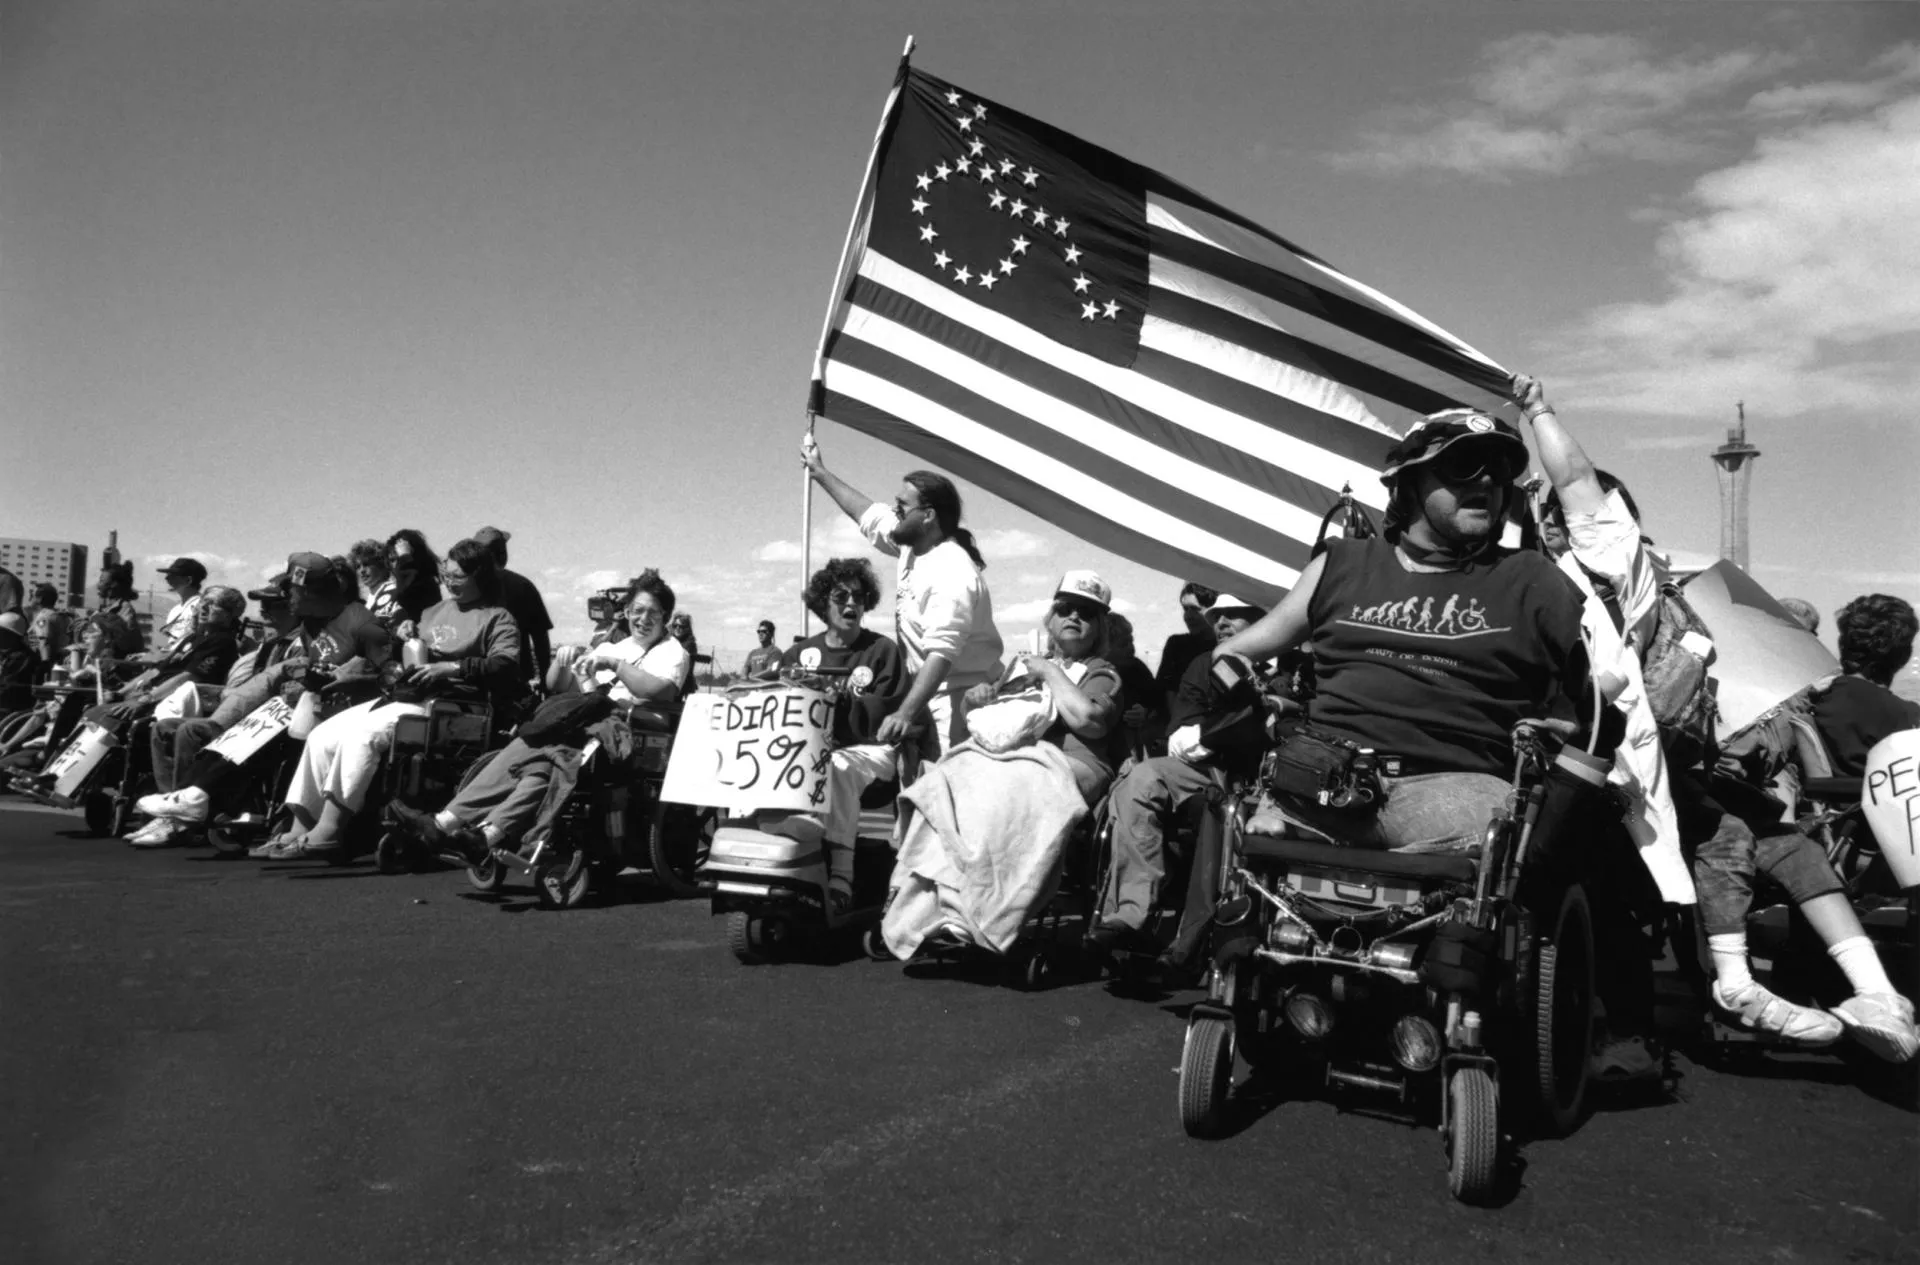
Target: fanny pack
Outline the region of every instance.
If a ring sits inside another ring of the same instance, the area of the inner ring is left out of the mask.
[[[1279,745],[1266,756],[1261,778],[1269,792],[1310,801],[1324,807],[1363,809],[1377,805],[1385,798],[1375,753],[1323,729],[1301,722],[1282,732]]]

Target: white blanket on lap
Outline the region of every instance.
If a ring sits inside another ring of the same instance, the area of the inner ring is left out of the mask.
[[[898,854],[882,933],[889,948],[898,958],[909,958],[929,934],[948,923],[983,947],[1002,953],[1011,947],[1028,915],[1051,896],[1065,842],[1087,810],[1066,757],[1058,747],[1043,742],[1000,753],[988,753],[969,741],[954,748],[903,793],[915,810]]]

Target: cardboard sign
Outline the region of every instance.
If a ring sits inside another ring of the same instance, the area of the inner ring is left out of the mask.
[[[661,794],[665,801],[746,813],[760,808],[825,811],[830,750],[831,703],[820,690],[786,684],[725,694],[699,693],[686,698]]]
[[[287,730],[293,715],[293,708],[277,695],[256,708],[240,721],[207,744],[204,750],[214,752],[238,766],[256,754],[271,740]]]
[[[1901,889],[1920,887],[1920,729],[1910,729],[1890,735],[1875,745],[1867,754],[1862,790],[1862,810]]]
[[[108,751],[119,744],[105,728],[89,720],[46,770],[54,779],[52,794],[57,799],[71,799],[104,758]]]

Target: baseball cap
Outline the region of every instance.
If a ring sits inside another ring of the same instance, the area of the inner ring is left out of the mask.
[[[496,541],[503,545],[510,541],[511,533],[493,526],[484,526],[472,533],[471,539],[484,546],[491,548]]]
[[[1490,442],[1509,448],[1518,465],[1516,471],[1524,470],[1528,459],[1528,450],[1517,428],[1511,423],[1495,415],[1471,409],[1449,409],[1429,415],[1418,421],[1388,453],[1380,476],[1383,483],[1392,483],[1405,469],[1432,461],[1454,444],[1466,441]]]
[[[1067,570],[1056,587],[1055,596],[1067,596],[1078,597],[1095,603],[1104,609],[1111,609],[1111,589],[1093,570]]]
[[[344,596],[347,591],[346,579],[334,560],[324,555],[304,551],[290,554],[287,561],[288,585],[301,588],[314,596]]]
[[[197,582],[206,580],[208,572],[204,564],[191,557],[178,557],[161,573],[165,577],[184,576]]]
[[[247,591],[246,595],[249,599],[264,604],[285,603],[291,600],[291,587],[288,573],[284,571],[273,576],[260,588]]]
[[[1266,608],[1228,593],[1220,593],[1214,602],[1205,608],[1204,614],[1210,621],[1226,611],[1246,610],[1262,615],[1266,613]]]

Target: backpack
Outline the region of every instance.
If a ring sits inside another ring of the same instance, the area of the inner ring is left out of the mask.
[[[1709,668],[1717,656],[1709,628],[1683,596],[1678,585],[1669,581],[1661,586],[1655,628],[1643,658],[1643,680],[1667,759],[1676,769],[1711,763],[1716,753],[1717,704]]]

